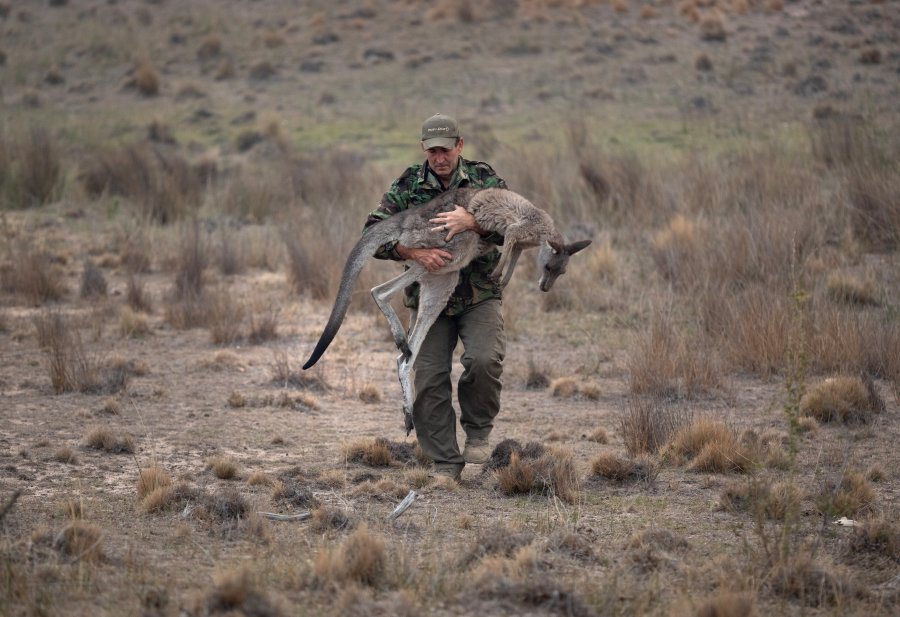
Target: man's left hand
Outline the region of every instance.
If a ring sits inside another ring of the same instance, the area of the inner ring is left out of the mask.
[[[448,242],[457,234],[466,231],[475,231],[480,234],[483,233],[474,216],[462,206],[456,205],[454,210],[449,212],[442,212],[438,214],[428,222],[436,225],[430,231],[437,232],[443,231],[448,233],[444,241]]]

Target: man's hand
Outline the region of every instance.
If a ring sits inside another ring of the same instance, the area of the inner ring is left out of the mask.
[[[414,261],[426,268],[430,273],[438,270],[445,266],[452,258],[452,254],[444,249],[436,248],[409,248],[398,244],[396,247],[397,254],[405,260]]]
[[[448,233],[444,241],[450,241],[456,234],[471,230],[482,235],[484,232],[478,224],[474,216],[462,206],[457,205],[453,211],[440,213],[428,221],[436,226],[430,231],[443,231]]]

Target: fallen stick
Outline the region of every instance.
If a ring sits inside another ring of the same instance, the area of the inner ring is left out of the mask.
[[[418,495],[413,489],[408,494],[388,516],[388,520],[392,520],[397,518],[405,512],[415,501]]]
[[[304,521],[312,517],[312,513],[308,511],[295,514],[283,514],[267,512],[258,512],[256,513],[271,520],[284,521]]]

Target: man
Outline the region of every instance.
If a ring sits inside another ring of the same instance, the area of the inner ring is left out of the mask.
[[[489,276],[500,257],[496,249],[474,261],[460,271],[459,282],[444,311],[428,332],[414,366],[416,394],[412,411],[419,445],[433,462],[435,474],[458,480],[465,463],[482,464],[490,455],[489,436],[500,408],[501,378],[506,343],[500,304],[501,292]],[[421,145],[426,159],[424,163],[411,166],[395,181],[366,222],[367,227],[402,210],[427,202],[443,192],[457,187],[508,188],[488,164],[461,158],[464,142],[455,119],[443,114],[436,114],[425,121],[422,127]],[[430,271],[439,270],[452,256],[444,249],[406,247],[394,242],[383,245],[375,258],[416,261]],[[460,206],[453,211],[441,214],[430,221],[446,231],[448,239],[457,233],[472,230],[496,244],[502,244],[502,236],[483,232],[473,215]],[[460,419],[466,438],[464,451],[460,453],[456,437],[456,416],[452,403],[452,356],[458,340],[462,341],[464,351],[461,358],[464,371],[457,385]],[[418,287],[406,289],[405,306],[417,308]]]

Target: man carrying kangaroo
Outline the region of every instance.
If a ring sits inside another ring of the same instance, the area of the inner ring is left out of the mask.
[[[414,365],[416,394],[413,406],[413,415],[418,441],[425,454],[434,460],[434,474],[459,479],[465,463],[482,464],[490,455],[489,436],[500,408],[501,380],[506,342],[500,304],[501,288],[490,276],[499,260],[499,252],[495,249],[473,261],[460,271],[459,281],[445,309],[425,337]],[[421,145],[426,159],[424,163],[411,166],[393,183],[378,207],[367,217],[366,228],[405,209],[425,203],[445,191],[460,187],[483,188],[507,188],[505,183],[487,163],[470,161],[461,157],[464,143],[455,118],[437,113],[425,121],[422,127]],[[415,261],[431,272],[439,270],[452,256],[442,248],[413,248],[390,242],[379,249],[375,258]],[[503,244],[502,236],[484,232],[466,208],[458,207],[454,211],[438,214],[431,222],[445,231],[448,238],[470,229],[495,244]],[[456,414],[453,408],[451,374],[453,353],[459,339],[464,350],[461,360],[464,370],[457,385],[461,424],[466,434],[465,449],[460,453],[456,437]],[[418,305],[418,287],[408,288],[404,304],[414,310]]]

